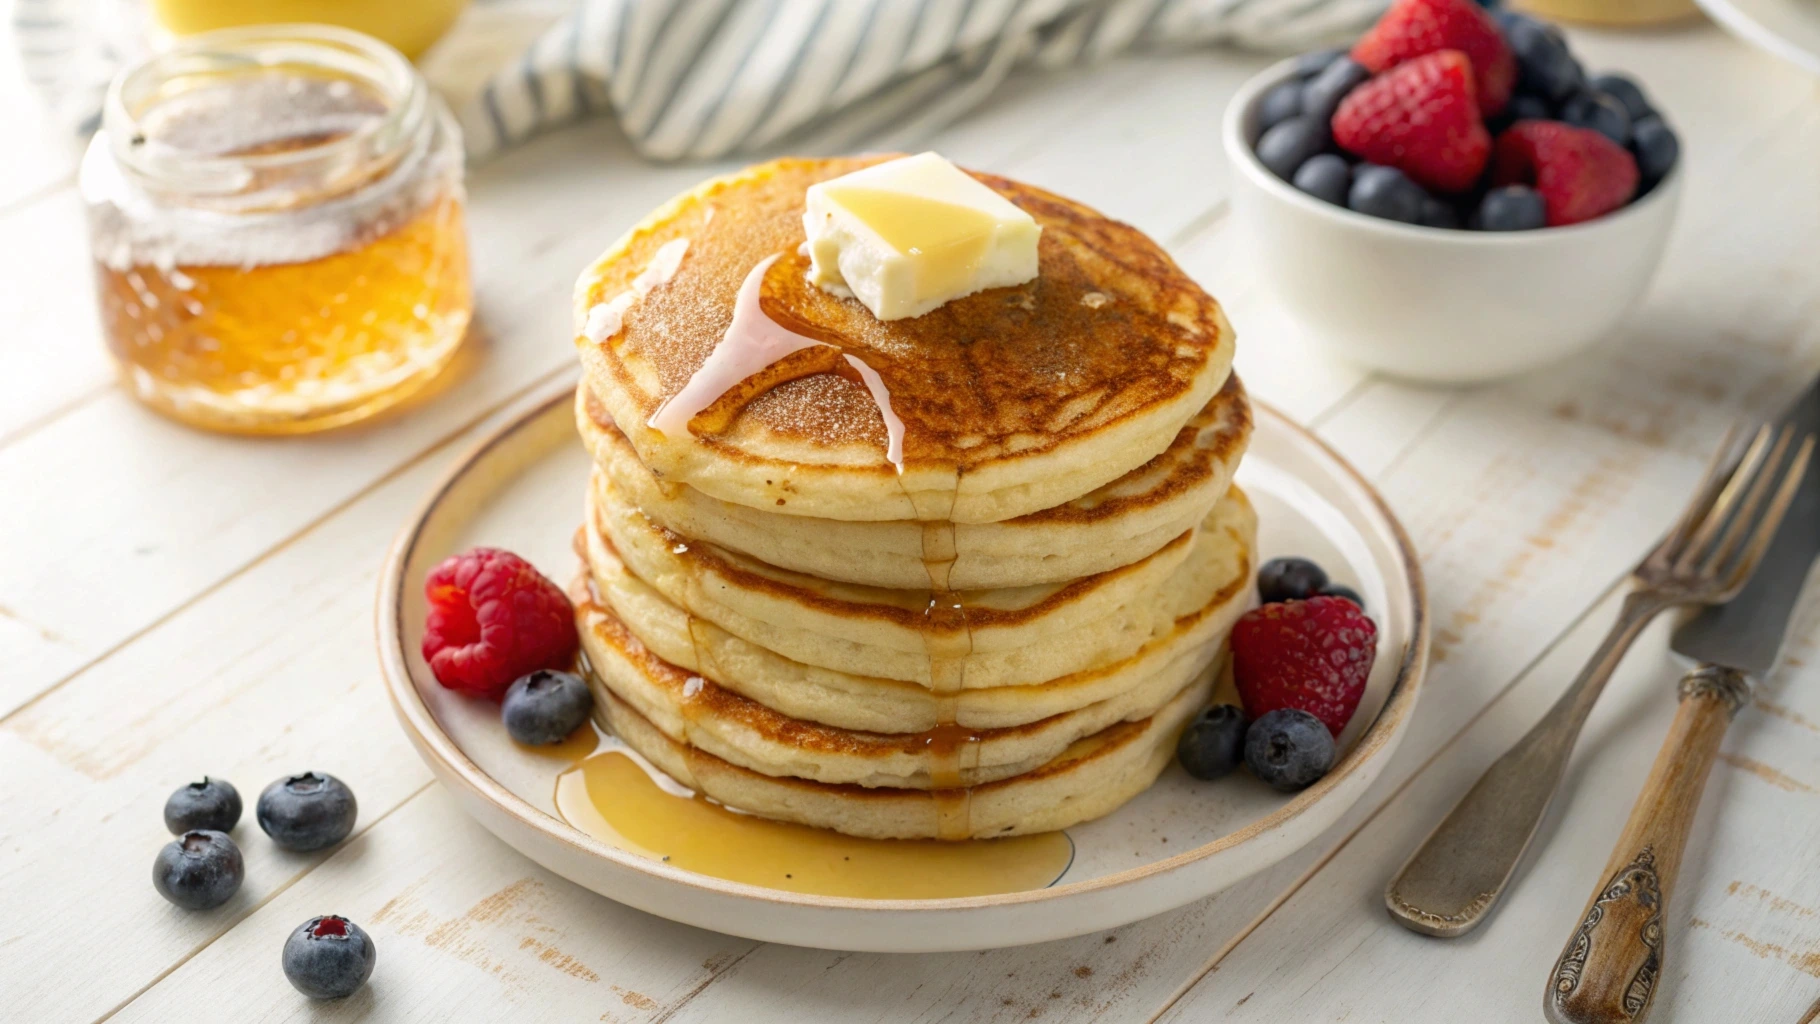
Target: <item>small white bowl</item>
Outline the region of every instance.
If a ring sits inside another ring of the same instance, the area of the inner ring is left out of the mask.
[[[1277,177],[1255,157],[1259,100],[1268,89],[1292,75],[1293,61],[1284,61],[1251,78],[1232,100],[1223,119],[1223,147],[1232,166],[1232,206],[1248,252],[1268,285],[1317,342],[1341,356],[1397,376],[1441,383],[1474,383],[1524,372],[1579,350],[1611,331],[1643,295],[1660,261],[1677,209],[1683,175],[1680,163],[1643,199],[1606,216],[1577,225],[1520,232],[1485,232],[1426,228],[1370,217],[1315,199]]]

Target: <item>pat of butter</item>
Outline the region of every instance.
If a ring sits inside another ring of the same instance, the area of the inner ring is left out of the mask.
[[[858,298],[880,321],[919,316],[947,302],[986,289],[1020,284],[1037,277],[1039,227],[1030,215],[932,151],[879,164],[809,187],[804,217],[811,282],[834,294]]]

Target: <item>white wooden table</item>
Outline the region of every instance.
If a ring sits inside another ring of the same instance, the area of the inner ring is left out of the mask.
[[[477,171],[470,180],[480,311],[472,357],[454,384],[407,414],[324,438],[257,442],[198,434],[149,415],[113,386],[96,329],[79,207],[62,151],[13,145],[0,165],[0,679],[0,1018],[22,1021],[1078,1021],[1537,1021],[1544,977],[1599,871],[1671,714],[1678,671],[1655,630],[1637,647],[1592,719],[1560,809],[1506,907],[1478,934],[1452,942],[1422,939],[1391,925],[1380,904],[1381,886],[1413,844],[1565,684],[1611,620],[1623,572],[1674,514],[1726,420],[1785,399],[1820,367],[1820,84],[1701,25],[1638,35],[1576,34],[1589,64],[1637,71],[1681,127],[1690,164],[1684,214],[1653,296],[1621,336],[1564,365],[1497,388],[1419,389],[1314,356],[1256,280],[1228,221],[1215,125],[1227,96],[1263,59],[1211,53],[1129,60],[1055,77],[1025,76],[932,143],[950,157],[1071,194],[1153,233],[1228,307],[1240,333],[1239,367],[1252,391],[1313,425],[1379,484],[1420,547],[1434,605],[1434,667],[1410,734],[1377,788],[1328,835],[1239,889],[1117,931],[1047,945],[972,954],[884,957],[771,946],[680,926],[614,904],[542,871],[466,819],[410,751],[381,694],[369,625],[376,572],[386,543],[432,479],[539,387],[574,372],[566,297],[576,272],[641,212],[709,171],[641,165],[603,122],[547,136]],[[1731,730],[1673,899],[1656,1022],[1798,1024],[1820,993],[1820,601],[1798,623],[1783,667]],[[232,778],[249,797],[273,777],[309,767],[349,779],[361,801],[357,834],[336,851],[293,856],[247,841],[248,883],[225,909],[199,915],[170,908],[147,883],[166,793],[203,772]],[[344,1004],[311,1005],[286,984],[277,965],[283,936],[310,914],[348,914],[376,936],[381,963],[371,986]],[[8,68],[7,136],[28,119]]]

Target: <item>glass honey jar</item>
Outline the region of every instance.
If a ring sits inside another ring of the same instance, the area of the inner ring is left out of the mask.
[[[151,407],[195,426],[242,433],[304,433],[364,419],[417,391],[448,365],[461,343],[471,316],[460,136],[451,117],[412,65],[388,45],[348,30],[318,25],[276,25],[229,29],[190,37],[116,77],[107,96],[100,129],[83,160],[79,183],[87,205],[103,332],[127,389]]]

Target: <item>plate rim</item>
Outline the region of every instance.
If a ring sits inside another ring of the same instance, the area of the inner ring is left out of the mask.
[[[552,406],[572,406],[576,379],[565,377],[548,397],[537,400],[474,443],[455,460],[413,510],[387,550],[378,580],[375,607],[375,642],[383,681],[395,715],[420,757],[441,762],[430,766],[439,778],[456,780],[472,793],[545,838],[660,882],[684,885],[710,896],[732,897],[812,910],[877,910],[931,914],[1041,903],[1129,885],[1183,868],[1286,825],[1309,810],[1401,734],[1425,680],[1430,648],[1428,598],[1419,559],[1405,529],[1374,486],[1332,446],[1267,402],[1251,399],[1255,417],[1270,419],[1339,467],[1343,481],[1356,490],[1388,539],[1410,601],[1410,637],[1382,707],[1345,757],[1323,778],[1266,815],[1237,830],[1170,857],[1091,879],[1010,893],[929,899],[874,899],[791,892],[702,875],[633,854],[591,837],[515,794],[477,765],[437,722],[415,685],[405,651],[403,621],[405,571],[432,515],[478,461],[528,425],[552,413]]]

